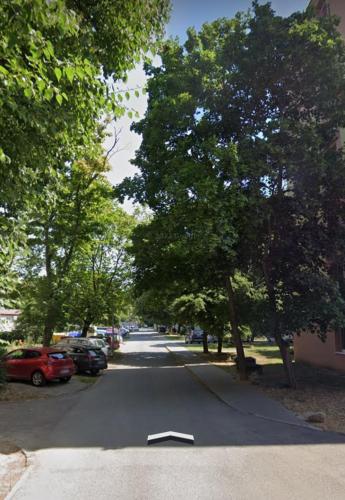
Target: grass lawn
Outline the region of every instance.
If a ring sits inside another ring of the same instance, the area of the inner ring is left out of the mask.
[[[185,336],[184,335],[174,334],[167,334],[167,339],[169,339],[177,341],[183,341],[185,340]]]
[[[245,344],[244,346],[245,354],[248,358],[250,356],[256,358],[258,364],[263,365],[278,365],[283,363],[280,357],[278,345],[273,345],[263,341],[258,341],[253,344]],[[186,344],[185,347],[189,350],[199,353],[203,354],[203,346],[200,344]],[[217,344],[209,344],[210,360],[215,361],[217,357]],[[223,354],[222,358],[226,357],[226,355],[235,354],[236,351],[234,347],[223,347]],[[206,354],[202,356],[209,357]]]
[[[79,375],[75,375],[75,378],[80,382],[87,384],[92,384],[96,382],[97,381],[97,377],[95,376]]]
[[[297,382],[297,389],[293,390],[286,387],[286,381],[278,346],[258,341],[253,344],[244,345],[245,355],[254,357],[263,368],[263,374],[252,380],[258,388],[274,399],[278,400],[286,407],[303,418],[307,413],[322,412],[325,416],[325,422],[321,424],[314,424],[325,430],[335,431],[345,433],[345,374],[323,368],[319,368],[299,363],[294,365]],[[227,347],[223,348],[224,355],[218,358],[216,344],[209,345],[210,354],[203,354],[202,345],[196,344],[188,345],[187,349],[200,354],[200,358],[215,364],[236,376],[236,368],[229,356],[236,351],[234,347]]]

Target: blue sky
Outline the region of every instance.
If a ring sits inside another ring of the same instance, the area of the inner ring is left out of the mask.
[[[187,27],[193,26],[198,30],[204,22],[209,22],[221,17],[233,17],[239,11],[247,11],[252,4],[251,0],[172,0],[172,8],[171,17],[166,30],[167,36],[177,36],[184,40]],[[283,16],[287,16],[296,11],[300,10],[304,10],[309,0],[271,0],[272,6],[276,13]],[[259,3],[266,3],[265,0]]]
[[[232,17],[239,11],[247,11],[252,4],[252,0],[173,0],[171,17],[166,29],[166,35],[180,38],[181,42],[185,41],[187,27],[194,26],[197,30],[206,22],[210,22],[220,17]],[[114,184],[121,182],[124,177],[134,175],[137,170],[130,162],[141,143],[141,137],[129,130],[132,120],[125,116],[115,124],[119,132],[119,152],[115,154],[111,160],[112,170],[107,177]],[[278,15],[286,16],[297,10],[304,10],[309,2],[305,0],[272,0],[272,6]],[[140,64],[136,69],[130,72],[127,84],[129,88],[144,87],[146,83],[146,77]],[[141,94],[139,98],[132,97],[128,103],[128,106],[138,111],[140,117],[143,117],[147,106],[147,97]],[[133,209],[132,202],[126,201],[124,206],[130,213]],[[107,150],[113,142],[110,137],[104,145]]]

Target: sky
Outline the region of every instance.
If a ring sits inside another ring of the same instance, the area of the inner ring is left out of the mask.
[[[172,0],[172,9],[170,19],[166,27],[166,37],[179,37],[182,43],[186,37],[187,28],[193,26],[198,30],[204,22],[211,22],[220,17],[232,17],[239,11],[247,11],[251,4],[251,0]],[[135,155],[135,151],[140,147],[141,137],[130,131],[130,126],[133,120],[125,117],[117,121],[116,126],[119,135],[118,150],[112,157],[110,161],[112,169],[108,176],[109,180],[114,184],[121,182],[125,177],[134,175],[138,170],[129,162]],[[287,16],[295,11],[305,9],[309,0],[271,0],[272,6],[276,13],[283,16]],[[128,74],[127,88],[140,88],[145,86],[146,78],[142,66],[139,65]],[[134,96],[128,101],[128,106],[138,111],[140,118],[144,116],[147,105],[147,97],[140,94],[139,98]],[[134,207],[130,201],[126,200],[123,207],[131,213]],[[108,150],[113,141],[110,136],[104,146]]]

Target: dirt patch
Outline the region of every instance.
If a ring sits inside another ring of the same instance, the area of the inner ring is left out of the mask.
[[[294,390],[284,387],[285,383],[282,366],[265,366],[263,376],[259,377],[255,380],[255,384],[268,395],[275,399],[279,400],[284,406],[300,416],[304,417],[309,413],[314,413],[322,412],[325,416],[325,423],[316,424],[320,429],[345,433],[345,374],[322,368],[318,368],[302,364],[296,364],[295,366],[298,388]]]
[[[62,383],[58,381],[53,381],[42,387],[34,387],[28,382],[10,382],[0,386],[0,402],[24,401],[26,400],[43,399],[72,394],[86,388],[88,386],[83,381],[79,380],[78,376],[74,376],[69,383]]]
[[[12,489],[23,473],[27,465],[25,454],[14,444],[8,441],[0,441],[0,500],[4,500],[6,496]]]

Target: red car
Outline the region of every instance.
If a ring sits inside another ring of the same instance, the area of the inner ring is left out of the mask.
[[[1,358],[1,364],[5,369],[7,379],[13,379],[30,380],[34,386],[42,386],[48,381],[59,378],[61,382],[68,382],[75,371],[75,367],[73,361],[68,355],[66,351],[57,349],[47,348],[34,348],[25,348],[17,349],[8,353]]]

